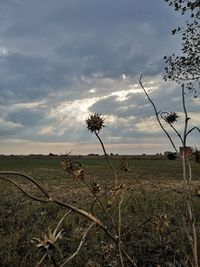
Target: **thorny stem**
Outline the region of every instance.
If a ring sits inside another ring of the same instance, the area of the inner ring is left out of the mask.
[[[120,261],[121,267],[125,267],[124,266],[123,260],[122,253],[124,254],[125,250],[122,248],[121,243],[121,204],[123,200],[123,197],[122,197],[118,204],[118,221],[119,219],[118,226],[118,238],[117,243],[116,243],[118,248],[120,259]],[[102,140],[96,130],[95,133],[95,134],[98,139],[99,140],[101,145],[103,149],[104,154],[108,163],[112,170],[115,180],[115,185],[117,184],[118,178],[115,170],[110,161],[106,152],[105,147]]]
[[[166,131],[161,122],[159,116],[159,112],[158,112],[156,107],[154,103],[149,96],[147,92],[142,83],[142,73],[139,80],[139,83],[145,94],[149,101],[152,105],[155,113],[156,118],[161,128],[167,136],[170,142],[177,154],[178,154],[178,151],[171,137],[167,131]]]
[[[27,179],[36,185],[36,186],[47,198],[46,200],[35,197],[26,192],[20,185],[11,179],[10,179],[6,177],[2,177],[0,176],[0,178],[5,180],[13,184],[23,193],[30,198],[37,201],[49,203],[54,203],[60,206],[62,206],[86,218],[90,221],[97,225],[101,230],[105,232],[108,237],[117,245],[118,245],[118,238],[114,236],[113,235],[108,229],[99,219],[88,212],[84,210],[78,208],[72,205],[63,202],[50,196],[39,184],[38,182],[37,182],[31,177],[27,175],[21,173],[15,172],[10,172],[2,171],[1,170],[0,175],[15,175],[21,176]],[[137,267],[137,266],[133,259],[132,260],[123,247],[121,247],[121,251],[124,257],[128,260],[131,265],[132,266]]]
[[[188,212],[189,217],[192,229],[191,248],[192,246],[193,258],[194,266],[197,267],[199,266],[198,261],[198,253],[197,236],[195,222],[193,214],[192,207],[191,198],[189,190],[190,182],[192,176],[190,164],[186,153],[186,149],[187,143],[186,144],[188,134],[187,130],[188,124],[189,119],[185,103],[185,97],[184,84],[182,84],[182,98],[183,108],[185,116],[185,123],[183,141],[183,155],[182,159],[183,167],[183,178],[186,184],[186,200]],[[188,169],[189,173],[187,178],[187,172],[186,163],[188,163]]]
[[[109,165],[112,170],[115,180],[115,184],[117,184],[118,178],[115,170],[110,161],[106,152],[105,147],[98,133],[96,132],[98,131],[94,131],[96,136],[100,142],[101,145],[105,156],[107,161]]]
[[[91,212],[93,213],[94,206],[97,201],[100,201],[100,198],[105,195],[114,188],[112,187],[106,190],[101,194],[95,197],[95,198],[91,206]]]
[[[188,116],[186,107],[185,102],[185,97],[184,84],[182,84],[182,98],[183,108],[185,116],[185,125],[184,129],[183,144],[185,149],[186,145],[187,137],[187,132],[188,122],[190,118]]]

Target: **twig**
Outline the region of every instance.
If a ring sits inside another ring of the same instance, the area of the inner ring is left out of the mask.
[[[10,171],[0,171],[0,175],[9,175],[20,176],[30,181],[34,184],[35,184],[38,189],[48,198],[50,198],[48,193],[46,191],[35,179],[30,176],[27,175],[23,173]]]
[[[19,184],[12,180],[8,178],[0,176],[0,179],[2,179],[9,182],[13,184],[23,193],[30,198],[36,201],[48,203],[46,202],[49,202],[49,199],[42,199],[34,196],[24,190]]]
[[[46,252],[39,261],[36,265],[35,267],[39,267],[43,262],[48,255],[48,253]]]
[[[186,137],[193,131],[196,129],[200,134],[200,128],[196,127],[191,128],[188,132],[187,131]]]
[[[71,213],[72,213],[71,209],[70,211],[64,214],[58,223],[55,229],[54,230],[53,234],[56,235],[56,234],[58,230],[58,229],[65,218],[66,217]]]
[[[80,242],[75,252],[60,265],[60,267],[63,267],[70,261],[78,255],[83,244],[89,231],[95,224],[93,222],[84,233]]]

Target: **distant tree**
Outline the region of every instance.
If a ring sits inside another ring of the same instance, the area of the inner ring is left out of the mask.
[[[177,156],[178,155],[174,152],[170,152],[167,154],[167,158],[170,160],[175,160]]]
[[[165,80],[169,79],[175,81],[179,83],[184,83],[189,90],[194,92],[194,96],[197,97],[200,93],[200,20],[200,0],[195,0],[191,1],[187,0],[164,0],[177,11],[181,13],[182,15],[186,15],[188,19],[187,20],[185,27],[179,27],[172,30],[172,34],[181,34],[181,40],[182,38],[181,47],[181,55],[176,55],[173,53],[170,57],[165,56],[164,58],[166,65],[165,69],[166,73],[164,78]]]

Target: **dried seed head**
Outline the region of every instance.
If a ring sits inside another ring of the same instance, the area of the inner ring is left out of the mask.
[[[84,170],[80,168],[81,169],[74,169],[72,172],[73,177],[79,179],[84,180]]]
[[[104,121],[105,119],[102,117],[100,113],[93,113],[95,114],[91,115],[90,116],[86,121],[87,126],[88,130],[92,132],[92,133],[95,132],[99,132],[104,126],[105,128]]]
[[[125,172],[127,172],[129,170],[128,167],[128,163],[127,159],[122,159],[120,163],[120,169]]]
[[[62,159],[61,164],[62,169],[65,171],[69,172],[69,171],[71,167],[71,162],[67,159]]]
[[[62,239],[62,235],[61,234],[62,230],[57,233],[56,231],[52,232],[50,229],[48,232],[48,234],[44,234],[43,237],[39,238],[33,238],[31,242],[34,243],[35,243],[36,247],[39,249],[47,251],[53,248],[55,248],[55,244],[59,241],[58,240]]]
[[[101,189],[100,185],[98,183],[94,182],[95,183],[92,183],[91,189],[92,187],[92,192],[95,194],[99,193]]]
[[[65,171],[71,175],[75,178],[82,179],[83,181],[84,177],[84,171],[81,167],[81,163],[80,162],[71,160],[71,159],[67,154],[67,157],[62,159],[61,164],[61,166],[64,170]]]
[[[165,116],[163,118],[167,123],[171,124],[177,121],[178,115],[174,112],[170,112],[172,113],[169,113]]]

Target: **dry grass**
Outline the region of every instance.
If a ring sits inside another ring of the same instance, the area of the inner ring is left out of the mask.
[[[181,179],[181,163],[177,161],[151,160],[129,160],[129,173],[124,173],[119,170],[119,161],[113,160],[113,164],[118,171],[119,180],[126,183],[126,192],[122,207],[122,238],[130,255],[136,259],[139,266],[155,266],[159,264],[163,266],[185,266],[190,254],[184,227],[185,204],[182,200],[183,196],[183,183]],[[0,249],[0,261],[2,267],[11,266],[26,266],[34,266],[39,256],[30,241],[32,237],[40,235],[48,226],[54,228],[55,222],[59,220],[66,210],[53,205],[45,205],[33,202],[26,198],[14,187],[2,181],[0,189],[0,196],[1,200],[0,209],[1,214],[0,227],[1,242]],[[56,158],[33,159],[29,158],[11,158],[1,160],[1,170],[8,170],[25,171],[36,178],[46,189],[59,199],[90,211],[92,199],[88,189],[82,182],[71,177],[62,171],[60,167],[60,160]],[[104,234],[95,227],[88,236],[86,243],[81,249],[80,255],[66,266],[89,266],[89,262],[93,262],[93,266],[109,266],[109,260],[116,267],[115,258],[116,252]],[[76,250],[79,239],[77,233],[84,230],[87,224],[86,220],[78,217],[74,213],[63,222],[64,238],[61,243],[66,256]],[[81,159],[82,165],[86,172],[87,182],[93,180],[99,183],[104,191],[114,181],[109,181],[110,172],[103,159]],[[193,162],[193,174],[192,191],[196,220],[200,222],[199,199],[195,195],[195,188],[200,185],[200,165]],[[28,190],[32,193],[35,189],[22,179],[18,182]],[[100,219],[103,215],[99,207],[95,206],[95,211]],[[166,214],[168,225],[165,229],[163,219]],[[109,210],[114,212],[114,200]],[[200,228],[198,223],[196,229]]]

